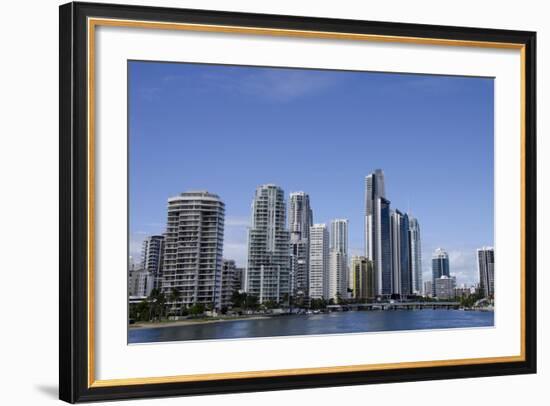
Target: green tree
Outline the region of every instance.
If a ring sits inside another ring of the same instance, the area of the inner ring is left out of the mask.
[[[236,290],[232,295],[231,301],[234,308],[239,308],[243,310],[254,310],[258,308],[258,299],[256,296],[248,294],[244,292],[240,292]]]
[[[246,298],[246,293],[242,292],[242,294],[239,290],[235,290],[232,294],[231,301],[233,307],[239,308],[243,308],[245,304]]]
[[[314,310],[319,310],[324,309],[327,307],[327,303],[324,299],[320,298],[318,299],[311,299],[310,306],[311,309]]]
[[[165,308],[166,300],[165,294],[155,287],[151,292],[148,298],[150,305],[150,313],[149,320],[162,320],[164,313]]]
[[[474,305],[478,300],[483,298],[483,295],[477,294],[472,294],[474,295],[463,296],[459,298],[459,302],[462,307],[469,308],[473,307]]]
[[[254,310],[258,309],[259,305],[259,301],[257,296],[247,294],[246,297],[245,304],[245,308],[247,309]]]
[[[150,317],[150,304],[146,299],[138,303],[130,305],[130,312],[129,317],[137,321],[148,321]]]
[[[190,315],[194,316],[198,316],[203,314],[205,312],[205,308],[204,304],[198,303],[196,303],[188,309]]]
[[[275,301],[271,300],[268,300],[263,303],[263,307],[266,309],[273,309],[277,307],[277,303]]]
[[[181,293],[179,289],[175,287],[173,287],[170,292],[168,299],[171,308],[176,308],[176,314],[177,312],[177,308],[179,300],[180,302],[181,297]]]

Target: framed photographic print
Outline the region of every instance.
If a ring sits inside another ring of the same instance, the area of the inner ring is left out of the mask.
[[[70,2],[60,8],[60,398],[69,402],[300,388],[528,373],[536,372],[536,250],[535,33],[531,32]]]

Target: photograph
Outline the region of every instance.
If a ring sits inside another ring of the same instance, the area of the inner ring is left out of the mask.
[[[127,273],[128,289],[119,293],[128,297],[128,344],[340,334],[364,334],[391,331],[494,328],[495,296],[494,229],[494,152],[495,77],[465,76],[156,61],[127,60],[128,223],[128,268],[112,270]]]
[[[400,7],[390,7],[385,15],[366,8],[310,11],[283,7],[276,13],[249,6],[234,10],[74,2],[59,6],[59,65],[59,124],[59,336],[59,398],[70,403],[81,402],[255,392],[291,391],[293,402],[298,389],[369,385],[367,397],[377,404],[393,397],[395,392],[372,396],[385,383],[413,382],[537,373],[537,237],[537,126],[537,31],[501,18],[503,13],[468,13],[467,18],[453,19],[454,13],[413,15],[394,18]],[[450,389],[444,387],[434,399],[444,398]]]

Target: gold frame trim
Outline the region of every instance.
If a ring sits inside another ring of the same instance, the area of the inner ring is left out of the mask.
[[[88,25],[88,205],[88,328],[88,388],[95,388],[134,385],[205,381],[267,377],[273,377],[386,370],[405,368],[417,368],[513,362],[522,362],[526,360],[525,288],[525,172],[526,98],[525,93],[526,65],[525,44],[426,38],[316,31],[199,24],[175,23],[99,18],[88,18]],[[124,27],[241,34],[307,38],[328,39],[447,46],[490,48],[520,50],[520,81],[521,91],[520,112],[521,216],[521,229],[520,310],[520,333],[521,347],[519,356],[512,356],[390,363],[308,368],[286,369],[168,376],[101,380],[95,380],[95,341],[94,334],[95,318],[94,314],[95,286],[94,269],[95,239],[94,220],[95,208],[94,203],[95,175],[95,31],[96,26]]]

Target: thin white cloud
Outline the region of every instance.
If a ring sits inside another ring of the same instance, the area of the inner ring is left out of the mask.
[[[235,93],[270,102],[285,103],[309,95],[321,92],[335,85],[341,79],[321,71],[298,69],[276,69],[272,68],[266,69],[248,70],[248,74],[242,74],[239,67],[225,67],[218,72],[208,71],[202,74],[198,79],[185,75],[168,75],[163,78],[163,83],[170,87],[179,86],[183,89],[192,89],[201,93],[220,92]],[[196,83],[201,84],[198,88]]]
[[[144,100],[147,102],[154,102],[159,100],[161,95],[162,89],[161,87],[144,87],[139,89],[139,96]]]
[[[250,75],[242,81],[241,89],[243,93],[273,101],[280,102],[288,102],[304,96],[323,91],[331,87],[335,84],[334,76],[325,74],[319,72],[304,70],[283,70],[271,69],[273,70],[259,71]]]
[[[229,216],[228,215],[225,219],[225,227],[247,227],[250,225],[250,221],[249,217]]]

